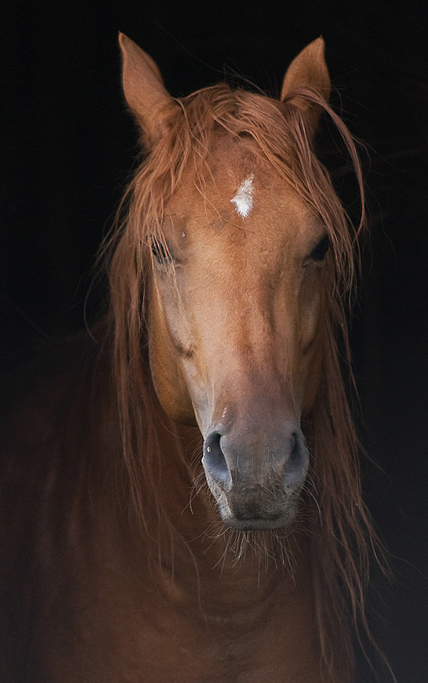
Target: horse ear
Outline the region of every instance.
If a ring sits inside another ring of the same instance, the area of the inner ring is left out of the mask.
[[[124,95],[129,106],[143,130],[145,138],[149,145],[159,138],[166,129],[166,121],[167,112],[175,105],[173,99],[165,89],[160,71],[154,60],[129,38],[123,34],[119,32],[119,42],[122,52],[123,61],[122,74]]]
[[[293,60],[288,68],[284,77],[281,94],[281,101],[290,95],[294,89],[301,88],[310,87],[318,91],[324,101],[328,101],[330,93],[330,79],[324,56],[325,45],[323,37],[319,37],[304,48],[297,57]],[[302,110],[310,136],[313,137],[317,127],[322,108],[314,102],[305,99],[296,95],[295,105]]]

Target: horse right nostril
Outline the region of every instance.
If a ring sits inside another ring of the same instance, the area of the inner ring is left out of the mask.
[[[231,474],[221,447],[221,436],[218,432],[214,431],[207,435],[204,444],[203,466],[208,475],[224,490],[230,490],[231,485],[232,483]]]

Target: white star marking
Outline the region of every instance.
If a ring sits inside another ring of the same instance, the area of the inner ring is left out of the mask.
[[[231,201],[235,206],[238,214],[244,218],[248,216],[253,207],[253,183],[254,175],[252,172],[241,184]]]

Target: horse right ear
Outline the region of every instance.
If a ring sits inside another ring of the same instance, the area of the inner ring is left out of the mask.
[[[173,99],[165,89],[160,71],[154,60],[129,38],[123,34],[119,32],[119,43],[121,48],[123,60],[122,76],[123,80],[123,87],[125,98],[132,112],[143,130],[145,141],[150,145],[161,136],[166,129],[165,121],[168,113],[175,104]]]

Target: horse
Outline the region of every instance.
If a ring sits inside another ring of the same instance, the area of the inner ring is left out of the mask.
[[[166,90],[156,62],[121,33],[124,96],[138,126],[144,156],[125,195],[118,219],[100,250],[109,270],[109,309],[94,328],[52,345],[14,374],[5,402],[2,435],[0,677],[3,683],[252,683],[351,683],[354,679],[352,634],[364,621],[364,592],[375,534],[362,498],[356,433],[348,403],[341,356],[348,356],[346,313],[355,278],[355,245],[361,226],[353,228],[334,190],[329,174],[313,152],[320,113],[331,116],[351,156],[362,195],[361,169],[352,135],[328,104],[330,85],[322,37],[309,44],[291,63],[285,75],[280,99],[221,83],[175,99]]]

